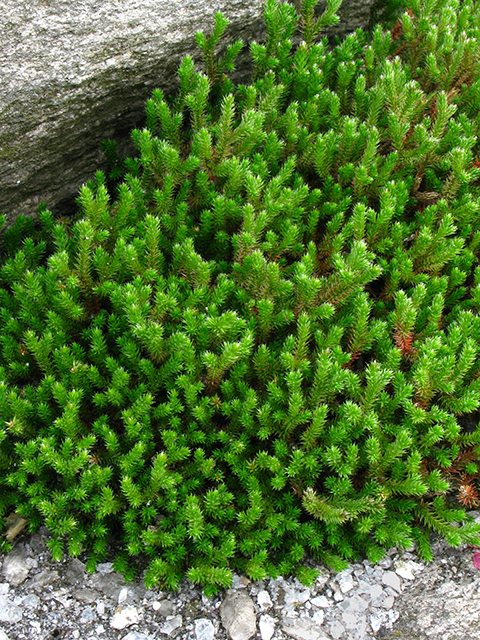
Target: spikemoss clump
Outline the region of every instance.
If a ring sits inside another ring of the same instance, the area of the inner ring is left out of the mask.
[[[187,56],[179,67],[179,92],[169,100],[157,89],[146,105],[147,127],[131,133],[139,154],[124,161],[107,144],[116,190],[110,194],[102,172],[80,190],[78,218],[57,221],[45,207],[39,212],[40,230],[24,218],[3,235],[0,289],[0,515],[15,510],[35,529],[45,522],[51,533],[50,547],[55,558],[88,550],[90,569],[107,554],[114,539],[119,547],[114,567],[128,573],[133,555],[150,557],[146,583],[174,589],[184,575],[211,593],[230,584],[232,569],[256,579],[294,572],[306,583],[315,576],[304,564],[308,556],[338,567],[363,552],[376,562],[387,547],[416,545],[429,558],[429,531],[437,532],[451,544],[479,543],[480,529],[449,499],[468,475],[471,490],[465,506],[474,506],[478,470],[480,382],[480,219],[478,143],[480,120],[480,14],[475,1],[411,0],[391,32],[377,26],[371,38],[358,30],[330,51],[319,35],[334,20],[341,0],[331,0],[318,20],[314,16],[315,0],[304,0],[298,14],[291,4],[268,0],[265,13],[268,35],[265,44],[251,43],[254,71],[251,84],[235,86],[228,77],[242,43],[231,44],[221,58],[215,52],[228,23],[218,14],[212,36],[196,35],[205,63],[201,73]],[[303,39],[297,47],[291,42],[299,28]]]

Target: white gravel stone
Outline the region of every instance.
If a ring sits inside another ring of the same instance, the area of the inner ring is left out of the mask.
[[[262,609],[267,609],[274,605],[273,604],[269,594],[267,590],[261,590],[257,595],[257,602]]]
[[[352,596],[347,598],[336,606],[341,611],[352,613],[362,613],[366,610],[368,606],[368,602],[364,599],[358,595],[354,594]]]
[[[282,622],[282,631],[287,635],[295,640],[328,640],[319,625],[318,625],[312,620],[308,618],[293,618],[287,617]]]
[[[277,620],[267,614],[260,615],[259,623],[259,627],[262,640],[271,640],[274,634]]]
[[[386,595],[382,601],[381,603],[381,607],[386,610],[391,610],[394,604],[394,597],[391,595]]]
[[[323,625],[324,621],[325,615],[323,610],[318,610],[313,614],[312,618],[316,624],[320,626]]]
[[[390,569],[392,565],[392,560],[387,554],[387,556],[381,559],[378,563],[379,566],[384,569]]]
[[[371,613],[369,620],[371,628],[374,633],[378,632],[382,625],[388,618],[386,612],[379,611],[375,611]]]
[[[303,591],[299,591],[295,589],[289,589],[285,594],[285,606],[303,604],[310,599],[311,593],[309,589]]]
[[[96,618],[96,613],[95,609],[91,606],[86,606],[83,610],[81,615],[78,621],[82,624],[87,624],[93,622]]]
[[[372,600],[372,604],[378,600],[378,601],[382,599],[385,595],[385,592],[382,586],[378,584],[375,584],[370,586],[370,597]],[[375,604],[372,606],[376,606]]]
[[[333,605],[332,601],[327,598],[323,595],[313,597],[310,601],[314,606],[322,608],[327,608]]]
[[[330,623],[330,634],[334,640],[338,640],[344,635],[346,630],[343,624],[336,620],[335,620]]]
[[[354,589],[354,584],[353,579],[351,575],[348,575],[339,580],[338,581],[339,586],[341,591],[344,595],[348,593],[353,589]]]
[[[391,571],[386,571],[382,577],[382,583],[387,586],[391,587],[393,589],[398,593],[401,593],[402,589],[402,585],[401,581],[399,577],[395,572]]]
[[[195,621],[195,634],[196,640],[214,640],[215,634],[215,628],[211,621],[205,618],[201,618],[196,620]]]
[[[160,601],[156,601],[154,604],[154,610],[158,612],[161,615],[166,617],[175,615],[175,604],[171,600],[165,599]]]
[[[400,613],[397,611],[392,610],[387,612],[388,614],[388,622],[389,626],[391,626],[398,620]]]
[[[6,633],[2,630],[0,628],[0,640],[10,640]]]
[[[137,623],[139,620],[138,610],[134,607],[129,605],[125,606],[121,605],[117,609],[110,622],[110,626],[115,629],[120,630]]]
[[[401,577],[407,580],[413,581],[415,578],[413,571],[413,567],[411,563],[403,561],[399,561],[395,563],[395,572]]]
[[[344,601],[344,597],[338,585],[334,582],[331,583],[331,584],[333,592],[334,592],[333,596],[336,603],[337,602],[338,603]]]
[[[316,579],[315,581],[316,587],[320,590],[324,588],[324,587],[330,579],[331,577],[331,573],[326,569],[322,567],[322,568],[319,569],[319,574]]]

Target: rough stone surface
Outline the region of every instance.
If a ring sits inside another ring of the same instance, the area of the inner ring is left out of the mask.
[[[159,87],[167,93],[175,89],[178,64],[186,53],[193,54],[198,58],[194,37],[196,30],[210,31],[215,13],[220,10],[230,21],[229,41],[240,38],[246,43],[263,38],[263,0],[168,0],[4,0],[0,14],[0,32],[3,36],[0,51],[0,209],[10,225],[18,214],[35,215],[39,204],[45,201],[51,209],[67,213],[71,211],[79,187],[94,175],[96,169],[105,167],[104,157],[100,150],[100,142],[106,138],[116,139],[125,153],[130,153],[130,129],[143,125],[144,104],[154,88]],[[367,24],[375,0],[344,0],[340,13],[343,20],[328,33],[343,35]],[[248,78],[247,51],[245,46],[243,57],[239,57],[239,77]]]
[[[178,592],[171,593],[145,588],[142,577],[145,567],[139,562],[139,579],[127,584],[110,563],[102,563],[92,575],[86,571],[85,557],[74,559],[65,556],[61,563],[53,562],[47,547],[48,531],[43,528],[34,535],[23,533],[15,539],[14,548],[0,559],[0,640],[48,640],[52,638],[81,640],[237,640],[250,638],[257,640],[434,640],[477,640],[480,636],[480,571],[473,566],[473,550],[466,547],[451,549],[442,542],[434,543],[434,560],[427,566],[413,550],[406,552],[392,549],[380,563],[373,565],[366,560],[352,564],[338,575],[322,566],[316,566],[321,574],[308,590],[293,577],[251,582],[246,577],[234,574],[233,587],[212,598],[205,597],[199,588],[187,580],[182,581]],[[400,593],[385,582],[398,586],[391,573],[401,579]],[[8,581],[2,569],[6,566],[11,568]],[[343,595],[340,584],[352,585]],[[413,579],[400,575],[406,571]],[[337,593],[343,596],[341,600],[334,599]],[[28,575],[20,582],[25,570]]]
[[[195,634],[196,640],[214,640],[215,636],[215,628],[212,622],[204,617],[199,619],[195,620]]]
[[[8,583],[15,587],[21,584],[28,576],[31,566],[23,556],[23,550],[20,546],[15,552],[12,552],[2,565],[2,575]]]
[[[294,638],[294,640],[328,640],[328,639],[321,629],[314,621],[307,618],[285,618],[282,623],[282,631],[289,637]]]
[[[228,590],[220,608],[222,622],[231,640],[248,640],[254,636],[256,632],[256,619],[253,601],[247,594],[242,591]]]
[[[119,606],[110,621],[110,626],[115,629],[123,629],[139,622],[138,613],[134,606]],[[92,615],[92,620],[94,619]]]
[[[272,637],[275,631],[276,623],[276,619],[267,614],[265,614],[260,617],[259,622],[259,627],[262,640],[271,640]]]
[[[420,580],[415,579],[411,584],[406,584],[404,593],[395,600],[395,608],[399,619],[391,629],[383,629],[382,640],[428,640],[432,639],[451,640],[478,640],[480,636],[480,571],[474,568],[471,549],[451,549],[441,545],[437,545],[435,561],[425,566]]]

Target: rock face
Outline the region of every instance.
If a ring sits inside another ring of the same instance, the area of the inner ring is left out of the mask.
[[[131,128],[143,125],[144,104],[154,88],[159,87],[167,93],[175,88],[177,68],[183,56],[189,53],[197,54],[194,38],[195,31],[210,32],[216,11],[220,11],[230,20],[229,33],[230,40],[240,38],[246,43],[263,38],[263,0],[56,0],[4,0],[0,17],[2,44],[0,48],[0,213],[5,214],[10,225],[18,214],[35,215],[38,204],[45,201],[50,208],[60,207],[62,211],[71,207],[80,185],[92,177],[96,169],[105,167],[100,145],[102,139],[111,138],[123,143],[127,153]],[[343,35],[368,23],[375,0],[344,0],[340,13],[342,20],[329,34]],[[239,59],[238,74],[247,78],[247,46]]]

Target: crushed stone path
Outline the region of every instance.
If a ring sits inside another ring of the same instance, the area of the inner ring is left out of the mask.
[[[210,599],[203,596],[200,588],[185,579],[176,593],[145,588],[142,579],[127,584],[108,562],[99,565],[95,574],[88,573],[82,559],[65,557],[61,563],[53,562],[47,546],[48,531],[43,528],[35,534],[21,534],[8,554],[0,555],[0,640],[167,640],[172,637],[182,640],[368,640],[379,638],[386,640],[478,640],[480,636],[480,571],[473,566],[472,550],[465,546],[451,550],[442,540],[433,544],[435,559],[427,565],[412,551],[391,550],[376,566],[367,561],[352,564],[339,574],[322,567],[313,587],[307,588],[296,580],[280,578],[253,582],[235,574],[232,588]]]

